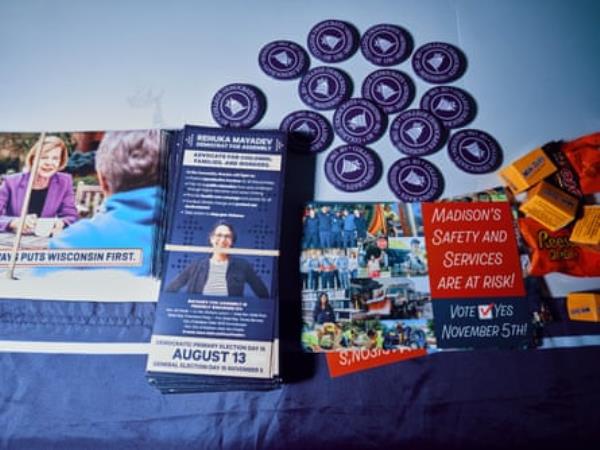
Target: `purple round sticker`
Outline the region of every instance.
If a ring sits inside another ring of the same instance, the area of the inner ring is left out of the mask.
[[[412,156],[423,156],[431,154],[437,151],[444,145],[447,135],[445,130],[437,118],[430,113],[423,110],[413,109],[402,112],[395,118],[390,127],[390,137],[394,146],[403,153]]]
[[[444,179],[439,169],[427,160],[415,157],[408,157],[397,160],[391,167],[388,173],[388,182],[389,186],[396,196],[404,202],[418,202],[431,201],[440,197],[444,189]]]
[[[383,112],[387,114],[394,114],[407,108],[414,99],[415,89],[414,85],[410,77],[401,71],[388,69],[382,69],[369,74],[365,79],[362,86],[362,95],[363,97],[376,103]]]
[[[290,149],[298,152],[309,153],[317,153],[326,150],[332,142],[334,137],[332,127],[326,118],[320,114],[312,111],[304,110],[293,112],[286,116],[281,123],[280,128],[281,131],[288,133]]]
[[[236,84],[238,83],[225,86],[218,91],[212,99],[211,110],[214,119],[221,127],[240,128],[249,128],[258,123],[264,114],[265,110],[266,101],[261,91],[256,87],[246,84]]]
[[[459,131],[451,136],[448,146],[448,152],[450,157],[457,167],[466,172],[473,174],[483,174],[492,172],[499,168],[502,163],[503,157],[501,147],[493,137],[484,131],[473,129],[465,129]]]
[[[412,60],[412,65],[415,73],[425,81],[436,84],[441,84],[453,81],[459,78],[463,74],[466,69],[466,59],[461,51],[456,47],[447,43],[437,42],[433,42],[424,45],[417,49],[414,54]]]
[[[382,170],[382,163],[377,154],[372,150],[356,145],[345,145],[336,148],[329,153],[325,162],[325,173],[328,180],[336,187],[341,190],[348,192],[354,192],[366,190],[375,185],[379,180]]]
[[[335,63],[343,61],[349,58],[355,53],[358,48],[358,40],[359,34],[355,27],[348,23],[337,20],[327,20],[317,24],[310,30],[307,41],[309,52],[316,58],[327,63]]]
[[[262,70],[268,75],[274,78],[284,80],[299,78],[308,70],[310,63],[309,57],[306,51],[299,45],[290,41],[280,40],[269,43],[262,48],[259,54],[259,64]]]
[[[368,100],[360,98],[355,98],[347,101],[340,105],[336,110],[334,114],[333,121],[334,128],[337,134],[345,141],[352,144],[365,145],[376,141],[384,134],[387,126],[386,116],[383,115],[376,105]]]
[[[318,110],[323,110],[334,109],[351,96],[352,87],[349,76],[342,71],[334,68],[321,66],[309,70],[302,78],[299,84],[299,94],[302,101],[307,105]]]
[[[445,127],[450,129],[464,127],[474,119],[476,112],[476,103],[472,96],[465,91],[456,87],[446,86],[439,86],[429,90],[422,96],[420,104],[422,109],[429,111],[439,119]]]
[[[379,66],[391,66],[396,65],[407,59],[412,51],[413,46],[412,39],[408,31],[403,28],[396,25],[386,24],[380,24],[372,27],[367,30],[361,39],[361,50],[366,59],[372,63]]]

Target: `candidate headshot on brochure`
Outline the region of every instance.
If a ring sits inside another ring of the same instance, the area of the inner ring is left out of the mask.
[[[269,293],[267,287],[255,271],[252,265],[245,259],[231,255],[226,251],[233,247],[236,241],[236,232],[231,224],[220,219],[213,226],[209,234],[209,242],[212,248],[212,255],[194,261],[179,274],[166,288],[166,292],[177,292],[186,287],[188,293],[216,296],[222,296],[243,297],[245,286],[248,285],[256,297],[263,298],[269,298]]]

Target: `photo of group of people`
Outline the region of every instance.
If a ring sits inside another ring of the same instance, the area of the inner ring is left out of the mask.
[[[315,249],[305,250],[301,253],[300,268],[303,292],[304,290],[345,289],[350,288],[350,280],[357,277],[359,269],[358,252],[358,248],[347,249],[341,248],[333,248],[329,249]]]
[[[380,203],[346,204],[315,204],[307,206],[303,219],[304,228],[303,245],[300,261],[304,326],[303,337],[304,346],[307,351],[334,351],[351,348],[434,348],[433,321],[428,272],[428,263],[420,204]],[[356,230],[357,218],[362,231],[360,235]],[[331,246],[322,246],[323,241]]]
[[[353,248],[367,236],[367,223],[363,211],[357,207],[345,206],[338,206],[333,208],[328,205],[323,205],[319,207],[309,205],[306,209],[303,221],[303,248]]]
[[[428,273],[428,266],[427,255],[425,249],[425,242],[423,237],[390,237],[380,236],[373,238],[369,238],[362,243],[359,249],[359,268],[358,276],[362,277],[375,278],[397,276],[426,276]]]
[[[383,320],[376,319],[366,321],[337,323],[329,322],[311,329],[305,329],[302,336],[302,344],[305,351],[312,352],[321,352],[366,349],[399,350],[409,350],[419,349],[432,350],[436,349],[436,341],[433,329],[433,321],[424,319],[402,320]]]
[[[434,349],[436,342],[433,333],[433,311],[426,278],[418,281],[418,287],[413,279],[395,277],[381,280],[366,278],[353,278],[350,290],[334,289],[303,293],[303,304],[305,308],[303,340],[306,351],[334,351],[352,348],[377,348],[390,349],[409,348]]]
[[[364,204],[350,203],[316,203],[308,205],[304,210],[302,249],[327,248],[355,248],[366,239],[381,236],[393,237],[410,236],[423,236],[423,224],[420,204],[382,203],[368,203]]]
[[[159,130],[137,130],[108,132],[0,133],[0,252],[11,257],[3,258],[1,266],[2,274],[3,285],[24,278],[44,277],[62,271],[105,268],[124,272],[137,278],[151,275],[154,253],[155,236],[159,225],[159,209],[162,192],[159,181],[162,164],[161,134]],[[31,264],[12,265],[11,260],[16,262],[18,252],[26,250],[39,250],[44,257],[54,251],[73,249],[134,249],[140,257],[125,265],[122,259],[131,255],[119,252],[120,264],[115,264],[117,253],[111,253],[105,264],[81,265],[81,259],[66,264],[65,258],[55,265],[46,258],[46,264],[41,264],[39,254],[34,268]],[[7,290],[6,295],[15,295]]]

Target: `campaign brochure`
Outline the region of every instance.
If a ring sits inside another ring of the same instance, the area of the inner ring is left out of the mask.
[[[126,131],[49,132],[39,133],[0,133],[0,297],[16,299],[90,301],[156,301],[159,287],[155,263],[157,256],[155,243],[161,227],[161,207],[164,201],[163,174],[165,152],[165,134],[159,130],[131,130]]]
[[[168,226],[163,259],[162,282],[147,367],[149,381],[164,392],[271,388],[279,385],[277,319],[279,242],[286,141],[285,135],[277,131],[231,130],[186,126],[183,131],[174,133],[169,160]]]

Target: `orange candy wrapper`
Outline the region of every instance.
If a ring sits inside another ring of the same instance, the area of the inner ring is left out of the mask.
[[[524,239],[531,250],[531,267],[530,274],[534,276],[541,276],[553,272],[558,272],[575,276],[585,277],[590,276],[600,276],[600,252],[575,244],[569,241],[572,230],[572,225],[553,232],[549,230],[534,219],[522,217],[519,221],[519,227]]]
[[[598,132],[564,143],[561,150],[566,156],[579,178],[579,184],[583,194],[592,194],[600,192],[600,132]]]

